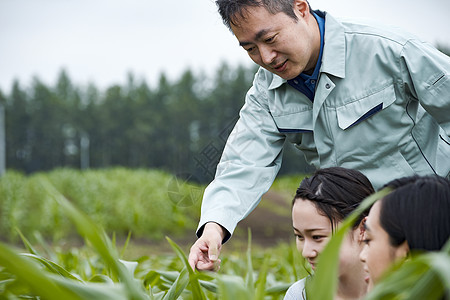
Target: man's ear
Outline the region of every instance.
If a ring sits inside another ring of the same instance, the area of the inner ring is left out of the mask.
[[[309,6],[306,0],[294,0],[293,7],[294,12],[299,18],[302,17],[302,18],[310,16],[309,15]]]
[[[395,253],[395,257],[398,258],[407,258],[410,252],[410,249],[408,244],[406,240],[402,243],[402,244],[397,247],[396,246]]]

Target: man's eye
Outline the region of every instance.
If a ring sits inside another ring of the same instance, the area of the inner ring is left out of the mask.
[[[270,43],[274,41],[276,36],[275,35],[271,37],[270,37],[265,40],[266,43]]]
[[[252,52],[253,51],[255,47],[251,47],[244,49],[248,52]]]

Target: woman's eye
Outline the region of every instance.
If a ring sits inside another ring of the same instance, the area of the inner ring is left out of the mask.
[[[304,239],[303,236],[296,234],[295,233],[295,237],[300,240],[303,240]]]
[[[315,240],[319,240],[325,237],[323,236],[315,235],[311,237]]]
[[[363,239],[362,237],[362,242],[367,245],[368,245],[371,240],[370,237],[369,237],[367,232],[364,232]]]

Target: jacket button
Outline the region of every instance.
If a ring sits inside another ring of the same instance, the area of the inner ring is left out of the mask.
[[[330,89],[331,85],[328,83],[326,83],[325,86],[326,89]]]

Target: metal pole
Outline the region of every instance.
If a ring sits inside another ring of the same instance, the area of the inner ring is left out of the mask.
[[[81,133],[80,142],[80,167],[82,170],[90,168],[89,167],[90,162],[89,153],[89,145],[90,143],[88,134],[87,134],[83,132]]]
[[[1,176],[5,173],[6,167],[6,157],[5,128],[5,113],[3,105],[0,102],[0,176]]]

